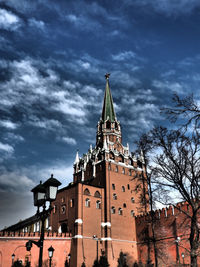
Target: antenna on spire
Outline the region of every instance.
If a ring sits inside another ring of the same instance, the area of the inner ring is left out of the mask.
[[[105,75],[105,79],[108,80],[109,80],[110,74],[111,73],[106,73]]]

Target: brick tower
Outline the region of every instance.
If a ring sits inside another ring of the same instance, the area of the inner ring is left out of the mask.
[[[75,266],[80,267],[83,261],[87,266],[91,267],[95,259],[103,253],[107,256],[110,266],[116,267],[120,251],[126,253],[133,263],[138,258],[135,225],[135,216],[144,212],[146,208],[141,202],[141,196],[148,186],[139,179],[144,169],[142,157],[136,158],[129,150],[129,146],[122,146],[122,139],[121,128],[115,113],[109,82],[109,74],[106,74],[106,84],[102,114],[97,126],[96,143],[95,147],[90,146],[88,151],[81,159],[77,153],[74,165],[74,176],[73,183],[59,191],[55,205],[62,214],[52,214],[51,219],[53,230],[65,227],[72,237],[70,267]]]

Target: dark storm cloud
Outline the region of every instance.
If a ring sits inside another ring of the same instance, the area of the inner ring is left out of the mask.
[[[72,167],[77,147],[83,154],[88,148],[90,143],[95,144],[96,125],[101,113],[105,82],[104,76],[105,72],[111,72],[110,83],[116,112],[122,126],[124,143],[129,142],[132,148],[138,136],[163,120],[159,112],[160,107],[171,104],[171,95],[175,91],[183,95],[198,89],[200,79],[199,70],[200,60],[199,45],[200,39],[197,25],[200,23],[198,14],[199,2],[194,0],[172,1],[168,0],[158,1],[143,0],[139,1],[67,1],[63,0],[57,1],[41,0],[33,1],[19,0],[8,0],[0,3],[0,93],[1,97],[0,114],[0,176],[1,208],[0,212],[6,219],[0,225],[15,223],[14,216],[10,219],[6,211],[11,202],[16,202],[13,208],[15,215],[28,216],[28,205],[24,205],[25,213],[22,208],[24,200],[31,205],[30,194],[26,193],[42,179],[47,179],[52,172],[65,185],[72,180]],[[24,191],[19,195],[21,187]],[[7,201],[2,200],[6,195]]]

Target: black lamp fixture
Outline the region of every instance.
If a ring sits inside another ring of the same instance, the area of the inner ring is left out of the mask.
[[[43,183],[43,185],[46,191],[45,193],[46,199],[46,201],[50,201],[50,202],[56,199],[57,192],[58,186],[62,185],[61,184],[57,179],[53,177],[53,174],[51,174],[51,176],[48,180]]]
[[[53,174],[51,174],[51,177],[46,181],[42,184],[42,181],[40,181],[40,184],[39,184],[30,191],[33,192],[34,202],[34,206],[35,206],[39,207],[44,205],[46,201],[50,201],[51,202],[56,199],[57,192],[58,186],[62,185],[61,184],[57,179],[53,177]]]
[[[40,184],[39,184],[30,191],[33,192],[34,202],[34,206],[40,207],[40,206],[44,205],[45,201],[45,196],[46,190],[43,184],[42,185],[42,181],[40,181]]]
[[[53,257],[53,253],[55,249],[51,246],[51,248],[50,246],[48,250],[49,256],[49,258],[52,258]]]
[[[14,263],[15,254],[13,253],[11,257],[12,257],[12,266]]]
[[[53,254],[53,253],[55,249],[51,246],[51,248],[50,246],[48,250],[49,256],[49,267],[51,267],[52,260]]]

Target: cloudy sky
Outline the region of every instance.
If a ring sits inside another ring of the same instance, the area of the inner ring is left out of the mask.
[[[29,190],[41,180],[48,179],[51,173],[66,186],[72,179],[72,167],[77,148],[81,154],[87,151],[90,144],[95,144],[96,125],[101,113],[105,84],[104,73],[111,72],[110,83],[115,105],[115,109],[122,126],[124,144],[129,143],[131,148],[141,133],[149,130],[153,125],[166,122],[159,112],[160,107],[170,104],[173,91],[182,96],[193,93],[198,100],[198,96],[200,80],[200,0],[126,0],[122,1],[114,0],[105,1],[81,0],[61,0],[57,1],[45,0],[36,0],[32,1],[22,0],[0,0],[0,7],[0,155],[0,229],[34,214],[35,210],[32,204],[32,196]]]

